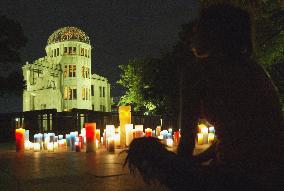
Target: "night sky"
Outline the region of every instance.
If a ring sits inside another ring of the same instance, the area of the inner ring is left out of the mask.
[[[20,22],[22,24],[24,32],[28,40],[26,47],[22,49],[21,53],[23,62],[27,61],[31,62],[45,55],[44,49],[46,45],[48,37],[57,29],[66,26],[75,26],[85,31],[90,38],[93,49],[92,55],[92,73],[96,73],[108,78],[111,84],[111,96],[119,96],[122,92],[120,87],[115,83],[119,78],[120,71],[118,65],[127,63],[129,59],[150,56],[159,56],[161,51],[170,51],[176,42],[178,37],[178,33],[181,29],[180,25],[196,18],[198,7],[197,1],[191,0],[90,0],[88,1],[80,0],[0,0],[0,13]],[[14,69],[20,70],[21,64]]]

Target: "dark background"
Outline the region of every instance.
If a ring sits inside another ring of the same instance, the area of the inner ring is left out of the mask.
[[[25,34],[28,39],[26,47],[21,50],[22,62],[17,65],[10,66],[10,70],[21,70],[21,66],[27,61],[31,62],[41,57],[45,56],[45,47],[49,36],[57,29],[66,26],[75,26],[85,31],[90,38],[93,49],[92,55],[92,72],[108,78],[112,87],[111,92],[112,96],[119,96],[123,93],[120,87],[115,83],[119,78],[120,72],[118,65],[127,63],[129,59],[150,56],[159,56],[161,52],[170,51],[177,40],[181,25],[195,18],[198,10],[198,5],[196,1],[192,0],[110,0],[64,0],[0,0],[0,13],[5,15],[12,19],[19,21],[22,25]]]

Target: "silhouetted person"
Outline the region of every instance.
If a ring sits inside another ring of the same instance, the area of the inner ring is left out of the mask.
[[[248,13],[238,8],[228,5],[215,5],[202,10],[197,30],[197,36],[192,49],[198,60],[197,65],[189,64],[183,68],[181,122],[181,139],[177,155],[166,150],[155,140],[144,139],[136,140],[130,146],[127,161],[132,169],[137,168],[143,176],[158,180],[172,189],[197,190],[251,190],[284,188],[283,175],[283,119],[279,97],[275,87],[267,74],[252,58],[251,25]],[[215,126],[218,141],[202,154],[193,157],[198,120],[205,119]],[[164,167],[156,164],[155,154],[161,160]],[[209,166],[203,166],[199,163],[213,159]],[[144,152],[146,147],[153,152]],[[136,162],[135,153],[141,162]]]
[[[182,99],[181,120],[182,136],[178,151],[178,154],[183,157],[192,158],[197,123],[200,118],[205,118],[216,127],[216,132],[219,141],[216,146],[216,165],[222,165],[229,166],[233,169],[245,174],[249,177],[258,181],[261,180],[268,183],[279,180],[276,174],[280,172],[280,166],[283,160],[283,145],[283,115],[279,96],[271,80],[260,65],[258,65],[252,58],[251,25],[248,13],[237,8],[227,5],[216,5],[203,10],[201,16],[197,29],[197,36],[193,47],[193,51],[200,63],[199,71],[195,71],[196,76],[188,77],[184,74],[182,89]]]

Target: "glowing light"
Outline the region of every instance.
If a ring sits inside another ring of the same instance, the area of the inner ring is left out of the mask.
[[[34,152],[37,152],[41,150],[40,147],[40,143],[33,143],[33,148]]]
[[[120,106],[119,109],[119,113],[120,129],[120,146],[124,147],[126,144],[126,133],[125,124],[131,124],[131,106]]]
[[[133,139],[133,124],[127,124],[125,125],[126,131],[126,146],[129,146],[130,142],[131,143]]]
[[[145,136],[147,137],[151,137],[152,135],[152,129],[148,128],[146,128],[145,131]]]
[[[209,133],[208,136],[208,142],[210,143],[214,142],[215,136],[215,134],[213,133]]]
[[[95,152],[96,150],[96,139],[95,135],[96,129],[96,123],[85,123],[86,135],[86,152]]]
[[[114,152],[115,150],[115,143],[114,138],[115,137],[112,136],[108,137],[107,142],[108,142],[107,146],[108,144],[107,149],[109,152]]]
[[[53,142],[49,142],[48,144],[47,142],[47,149],[49,152],[53,152],[54,150],[54,146]]]
[[[143,136],[143,125],[135,125],[135,138],[138,138]]]
[[[25,148],[24,142],[25,140],[25,129],[19,128],[20,129],[16,129],[15,133],[16,139],[16,151],[19,152],[24,152]]]
[[[173,147],[173,139],[166,139],[166,145],[169,147]]]
[[[156,129],[156,135],[157,137],[160,136],[161,128],[161,126],[157,126]]]
[[[198,133],[197,136],[197,143],[200,145],[204,144],[203,143],[203,134],[202,133]]]

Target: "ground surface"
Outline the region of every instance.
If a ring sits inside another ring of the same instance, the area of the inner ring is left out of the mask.
[[[0,191],[45,191],[50,190],[55,191],[59,190],[74,191],[124,191],[163,190],[167,190],[167,189],[158,184],[150,186],[145,184],[139,175],[132,176],[127,169],[128,168],[123,169],[122,165],[126,155],[124,154],[120,154],[118,149],[115,154],[111,154],[105,151],[105,149],[100,149],[96,154],[82,152],[80,153],[64,151],[51,153],[49,152],[34,152],[16,153],[15,148],[13,144],[0,144]]]

